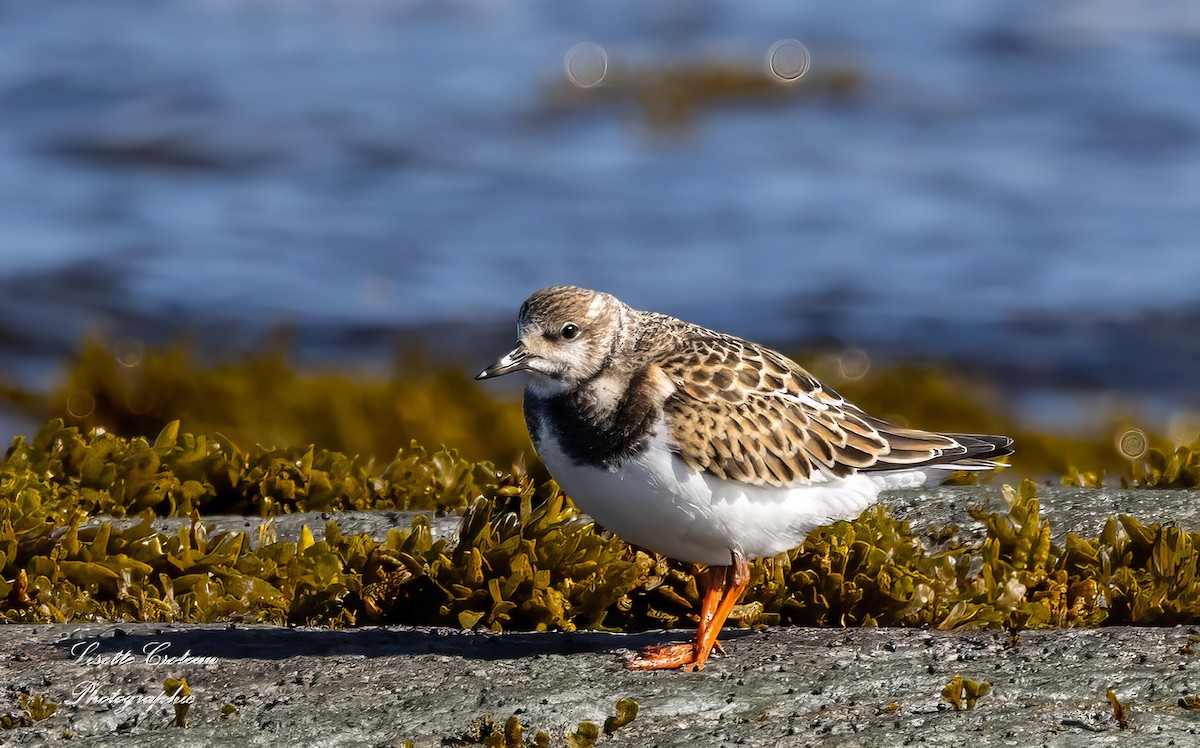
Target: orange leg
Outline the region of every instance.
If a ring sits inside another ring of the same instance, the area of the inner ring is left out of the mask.
[[[699,628],[702,632],[710,625],[717,611],[723,590],[723,584],[719,584],[718,580],[724,581],[725,573],[725,568],[721,567],[717,569],[709,569],[697,575],[704,588],[704,592],[699,620]]]
[[[697,659],[693,666],[696,671],[702,669],[712,650],[719,645],[716,638],[733,608],[739,601],[749,582],[749,568],[744,558],[739,554],[734,554],[734,565],[727,568],[726,579],[726,590],[717,609],[711,625],[706,629],[698,631],[697,650]]]
[[[725,588],[725,583],[728,567],[718,567],[720,568],[707,570],[699,576],[705,586],[705,592],[702,603],[698,633],[698,641],[711,625],[716,613]],[[716,641],[712,648],[724,655],[724,650],[720,642]]]
[[[649,647],[638,657],[628,662],[627,667],[631,669],[668,669],[683,667],[694,670],[702,670],[714,647],[719,648],[717,637],[732,608],[736,605],[749,582],[749,570],[747,562],[740,552],[734,551],[731,555],[732,562],[731,566],[711,568],[703,580],[706,584],[696,642],[692,644],[680,644]]]

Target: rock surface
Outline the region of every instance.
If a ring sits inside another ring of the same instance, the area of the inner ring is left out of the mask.
[[[1179,698],[1200,691],[1200,650],[1191,652],[1186,628],[1025,632],[1016,643],[1005,633],[952,633],[912,630],[779,629],[727,633],[728,657],[716,657],[702,673],[625,671],[619,661],[629,647],[688,635],[684,632],[625,635],[596,633],[499,635],[410,628],[341,631],[210,625],[8,625],[0,630],[0,666],[4,671],[3,711],[15,712],[18,689],[44,694],[60,707],[41,723],[0,732],[3,745],[175,746],[242,745],[417,746],[466,745],[485,714],[502,723],[514,713],[530,730],[547,730],[556,746],[584,719],[602,724],[620,698],[633,698],[641,707],[636,719],[599,743],[614,746],[882,746],[1119,745],[1150,742],[1156,746],[1200,744],[1200,714],[1178,706]],[[194,696],[185,727],[177,727],[171,704],[100,704],[91,699],[161,694],[164,678],[186,676]],[[942,699],[941,690],[955,674],[993,685],[973,710],[957,712]],[[1120,730],[1104,693],[1111,687],[1129,710],[1129,729]],[[161,656],[214,659],[147,664],[146,649]]]
[[[702,673],[625,671],[620,661],[631,649],[664,640],[685,640],[691,632],[503,634],[397,627],[343,631],[214,624],[0,625],[0,714],[20,714],[19,692],[41,694],[60,705],[54,715],[28,726],[0,731],[0,745],[175,746],[239,745],[430,746],[477,744],[483,715],[502,723],[514,713],[526,727],[526,737],[545,729],[556,746],[585,719],[601,725],[622,697],[639,703],[638,718],[598,743],[614,746],[962,746],[1200,745],[1200,713],[1179,706],[1180,698],[1200,692],[1200,636],[1186,628],[1025,631],[1016,641],[1003,632],[942,632],[905,629],[859,630],[781,628],[725,632],[728,657],[715,657]],[[1043,512],[1059,538],[1068,531],[1093,534],[1110,515],[1128,511],[1143,520],[1198,527],[1195,492],[1090,490],[1042,487]],[[1003,508],[999,487],[971,487],[894,493],[884,500],[917,527],[958,524],[967,536],[979,531],[967,507]],[[279,538],[294,538],[305,523],[318,534],[328,519],[338,519],[348,531],[380,535],[409,523],[410,514],[379,512],[345,516],[312,514],[275,519]],[[131,696],[158,696],[166,678],[186,676],[194,696],[185,727],[176,727],[174,707],[164,697],[151,704],[126,703]],[[973,710],[958,712],[942,699],[941,691],[955,674],[993,685]],[[1129,728],[1119,729],[1105,693],[1111,687],[1129,710]],[[219,519],[221,529],[256,530],[258,519]],[[439,532],[453,533],[453,520],[441,520]]]
[[[1087,535],[1098,534],[1107,518],[1123,513],[1132,514],[1145,523],[1172,523],[1188,529],[1200,529],[1200,503],[1197,492],[1180,490],[1134,490],[1069,488],[1051,485],[1037,487],[1043,518],[1049,521],[1055,538],[1060,539],[1070,532]],[[959,525],[966,539],[983,535],[983,525],[970,516],[968,509],[979,508],[994,512],[1006,512],[1000,484],[976,486],[949,486],[887,492],[880,499],[898,517],[909,521],[917,528]],[[433,536],[454,539],[457,533],[458,515],[427,512],[386,511],[356,511],[352,512],[310,512],[280,515],[271,520],[278,540],[296,541],[303,526],[308,526],[316,539],[321,540],[328,521],[337,521],[344,534],[365,533],[378,540],[383,540],[391,529],[409,529],[413,518],[419,514],[429,517]],[[210,532],[223,531],[247,532],[253,545],[257,545],[261,518],[241,515],[206,515],[203,520]],[[188,518],[159,518],[152,523],[157,530],[172,533],[191,522]],[[139,518],[104,519],[94,517],[90,523],[109,521],[122,528],[138,524]]]

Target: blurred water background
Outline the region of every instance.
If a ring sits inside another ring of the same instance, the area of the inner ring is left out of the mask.
[[[1059,418],[1045,397],[1080,392],[1131,399],[1161,413],[1200,405],[1200,21],[1195,1],[1039,3],[1028,0],[833,3],[680,1],[568,3],[530,0],[285,2],[270,0],[56,0],[52,3],[0,2],[0,379],[37,384],[91,331],[151,345],[188,330],[217,353],[255,347],[272,328],[291,326],[304,359],[354,369],[389,360],[396,340],[414,338],[475,368],[506,348],[519,302],[539,286],[566,282],[608,290],[631,303],[786,347],[852,348],[869,362],[910,356],[948,362],[1008,387],[1035,416]],[[808,76],[775,92],[730,90],[729,77],[756,75],[773,41],[801,40],[813,54]],[[564,54],[580,41],[600,45],[608,56],[605,82],[577,89],[564,74]],[[691,70],[701,81],[680,94],[669,76]]]

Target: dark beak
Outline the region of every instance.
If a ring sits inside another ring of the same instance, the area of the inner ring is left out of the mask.
[[[528,364],[529,354],[523,344],[519,343],[515,348],[492,365],[485,369],[476,376],[476,380],[490,379],[514,372],[526,370],[529,368]]]

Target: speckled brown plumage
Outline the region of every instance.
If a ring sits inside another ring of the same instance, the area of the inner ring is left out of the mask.
[[[969,457],[974,450],[949,435],[900,428],[870,416],[825,387],[793,361],[776,352],[743,340],[694,327],[678,338],[678,346],[653,362],[676,387],[662,405],[672,449],[692,468],[721,477],[755,485],[788,486],[809,481],[818,475],[841,477],[856,471],[899,469]],[[993,452],[990,442],[980,441],[977,453]]]

